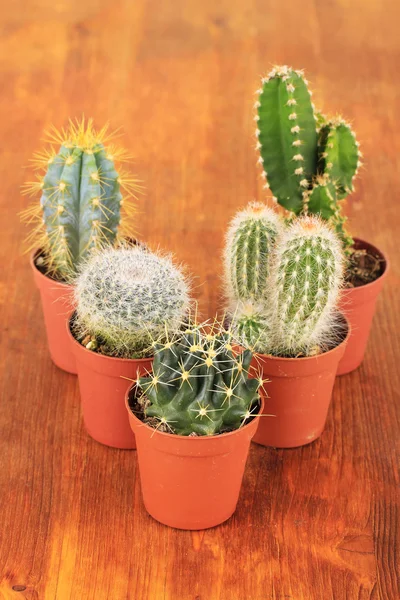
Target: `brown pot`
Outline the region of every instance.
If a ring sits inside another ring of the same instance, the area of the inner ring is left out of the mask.
[[[269,415],[259,419],[259,425],[253,441],[261,445],[282,448],[290,448],[309,444],[318,438],[323,432],[331,399],[334,382],[339,362],[343,355],[349,335],[350,329],[346,321],[346,335],[342,342],[333,349],[318,356],[298,358],[282,358],[259,354],[255,354],[252,365],[257,370],[261,369],[263,378],[269,380],[265,387],[265,392],[261,387],[261,392],[265,395],[264,414]]]
[[[389,264],[387,259],[381,251],[371,244],[362,240],[355,238],[355,247],[359,249],[366,249],[372,251],[382,258],[383,272],[379,278],[368,284],[359,287],[343,290],[340,306],[340,310],[345,314],[351,325],[351,334],[343,357],[340,361],[337,374],[342,375],[350,372],[358,368],[363,360],[376,307],[376,301],[383,287],[388,271]]]
[[[131,383],[129,379],[134,380],[138,374],[143,375],[151,370],[153,358],[139,359],[124,359],[105,356],[87,349],[76,340],[70,331],[70,322],[68,322],[67,333],[76,361],[84,422],[87,431],[92,438],[105,445],[122,449],[136,449],[135,437],[131,429],[125,406],[125,394]]]
[[[74,307],[73,300],[73,287],[67,284],[55,281],[40,272],[35,263],[36,257],[40,254],[41,249],[35,251],[31,254],[30,261],[36,286],[39,289],[47,336],[48,345],[51,357],[54,363],[63,370],[73,374],[77,373],[74,355],[71,350],[71,347],[66,330],[66,324],[70,314]]]
[[[214,436],[190,437],[160,432],[146,425],[133,414],[128,403],[129,390],[126,399],[130,423],[136,437],[143,500],[147,511],[156,520],[171,527],[189,530],[199,530],[216,526],[230,518],[236,509],[251,439],[256,431],[258,418],[254,418],[248,425],[232,432]]]

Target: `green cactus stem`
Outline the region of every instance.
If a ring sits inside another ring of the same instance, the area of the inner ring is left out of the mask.
[[[234,308],[239,300],[256,300],[264,296],[268,275],[268,258],[281,226],[281,221],[279,217],[273,210],[262,204],[253,202],[244,210],[235,215],[228,229],[224,251],[225,277],[225,287],[230,306]]]
[[[296,71],[288,67],[275,67],[263,80],[256,105],[257,113],[255,118],[257,123],[256,134],[258,138],[257,146],[260,151],[259,161],[263,167],[263,174],[266,179],[265,187],[269,187],[279,204],[298,215],[303,210],[303,192],[310,186],[317,167],[317,131],[311,95],[302,71]]]
[[[52,129],[51,140],[60,145],[57,152],[52,147],[50,151],[36,155],[33,161],[35,166],[46,171],[34,184],[27,184],[26,189],[27,194],[41,190],[40,206],[28,209],[22,216],[29,221],[36,220],[37,224],[29,239],[31,247],[38,246],[43,249],[49,273],[65,280],[72,278],[76,273],[80,263],[85,260],[92,251],[110,245],[114,245],[119,237],[130,234],[129,229],[121,230],[122,208],[127,199],[122,196],[121,187],[124,187],[128,195],[135,195],[135,180],[117,172],[114,161],[118,159],[124,161],[127,156],[110,145],[106,127],[96,133],[91,120],[86,123],[83,118],[81,122],[70,122],[67,129],[60,132]]]
[[[327,175],[334,184],[337,190],[337,197],[339,200],[344,198],[354,190],[353,182],[356,175],[361,164],[360,160],[361,156],[359,149],[359,145],[355,138],[355,135],[350,126],[342,118],[336,118],[323,125],[319,132],[318,148],[319,156],[319,171]]]
[[[152,342],[165,334],[165,326],[173,331],[179,329],[189,309],[190,300],[188,282],[180,269],[174,265],[170,257],[157,255],[142,247],[137,246],[130,248],[108,248],[90,256],[77,278],[75,288],[75,298],[77,306],[76,329],[80,338],[90,334],[96,341],[96,346],[102,346],[106,355],[132,358],[139,358],[152,354]]]
[[[162,344],[156,344],[152,373],[147,377],[139,377],[138,384],[145,396],[144,409],[146,418],[156,419],[157,429],[184,436],[196,434],[200,436],[211,435],[237,429],[247,423],[255,414],[259,405],[258,389],[264,382],[260,379],[249,378],[248,372],[253,354],[248,349],[239,355],[235,355],[232,350],[230,333],[219,326],[210,333],[204,325],[189,326],[186,332]]]
[[[334,232],[317,217],[300,217],[283,232],[277,242],[273,263],[271,269],[269,306],[271,314],[270,319],[271,342],[275,354],[286,356],[307,355],[314,352],[315,348],[324,349],[335,343],[335,310],[343,278],[344,263],[342,246]]]

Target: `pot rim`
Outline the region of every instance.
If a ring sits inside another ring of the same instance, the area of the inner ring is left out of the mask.
[[[132,411],[129,405],[129,396],[131,389],[137,385],[133,382],[131,386],[127,390],[125,396],[125,404],[129,417],[134,419],[153,433],[168,439],[185,440],[189,440],[195,442],[199,442],[201,439],[201,443],[210,442],[211,440],[222,439],[226,439],[244,430],[252,425],[254,420],[259,418],[262,416],[265,403],[264,399],[259,393],[259,401],[260,405],[258,413],[254,415],[252,420],[247,424],[232,431],[219,434],[191,437],[173,433],[168,433],[162,432],[148,425],[139,419]]]
[[[154,356],[143,358],[133,358],[113,357],[98,353],[88,349],[78,342],[71,332],[70,324],[73,317],[77,311],[75,310],[71,312],[67,320],[66,327],[68,336],[75,346],[77,346],[88,356],[93,357],[97,356],[98,358],[110,360],[111,361],[122,362],[126,364],[134,362],[138,362],[138,363],[151,361],[154,357]]]
[[[252,356],[256,357],[258,356],[273,361],[279,361],[294,364],[294,362],[300,363],[302,364],[309,363],[312,361],[320,361],[324,357],[329,356],[338,351],[338,349],[347,344],[351,334],[351,325],[349,321],[345,315],[341,311],[337,311],[339,315],[343,318],[347,327],[347,331],[346,335],[342,341],[333,348],[321,354],[318,354],[314,356],[308,356],[297,358],[281,357],[265,354],[255,352]]]
[[[59,286],[65,288],[73,288],[73,284],[55,280],[41,272],[35,263],[35,259],[39,253],[44,249],[40,248],[36,248],[31,252],[29,260],[31,266],[38,278],[47,282],[49,281],[53,283],[55,286]]]
[[[354,242],[358,242],[365,246],[374,248],[381,256],[384,261],[384,269],[377,279],[371,282],[362,285],[357,287],[349,288],[343,288],[342,293],[348,293],[349,291],[352,293],[357,293],[358,290],[364,290],[368,288],[372,287],[380,282],[387,276],[390,266],[390,262],[386,254],[379,248],[374,244],[363,239],[355,236],[353,238]]]

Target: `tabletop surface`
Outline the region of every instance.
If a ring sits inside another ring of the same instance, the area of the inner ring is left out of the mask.
[[[400,600],[399,473],[399,332],[400,327],[397,196],[400,148],[398,67],[400,58],[399,5],[392,0],[332,0],[328,2],[280,0],[192,0],[84,1],[16,0],[3,7],[0,17],[0,39],[2,216],[0,220],[1,298],[0,525],[0,597],[5,599],[78,600]],[[352,233],[375,244],[390,256],[391,271],[379,302],[365,361],[358,371],[337,379],[325,432],[317,442],[296,450],[278,450],[252,445],[236,514],[221,527],[194,533],[168,529],[148,516],[142,503],[136,452],[109,449],[87,436],[82,423],[77,378],[56,368],[49,359],[39,298],[22,245],[26,232],[16,215],[28,202],[20,193],[20,185],[31,178],[28,159],[41,145],[42,133],[52,123],[62,127],[69,116],[91,115],[100,126],[106,121],[126,134],[120,139],[135,157],[134,170],[145,183],[145,194],[139,197],[135,225],[139,239],[172,252],[193,272],[195,292],[205,317],[223,306],[221,283],[221,251],[225,227],[235,211],[253,199],[267,199],[257,170],[252,106],[259,79],[274,63],[304,68],[314,90],[314,100],[324,111],[344,113],[357,131],[366,161],[348,208]]]

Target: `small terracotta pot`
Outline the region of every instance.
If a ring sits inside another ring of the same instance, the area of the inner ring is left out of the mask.
[[[254,355],[252,365],[254,369],[261,370],[263,378],[269,380],[265,387],[265,392],[261,387],[261,392],[265,397],[264,414],[269,415],[259,419],[258,429],[253,439],[258,444],[280,448],[290,448],[309,444],[318,438],[323,432],[331,399],[334,382],[339,362],[343,355],[350,332],[350,327],[346,320],[346,335],[342,342],[333,349],[318,356],[298,358],[282,358],[259,354]]]
[[[377,299],[383,287],[388,271],[389,265],[388,260],[382,252],[371,244],[362,240],[355,238],[355,247],[358,249],[366,249],[371,251],[382,258],[383,272],[379,278],[368,284],[359,287],[343,290],[342,296],[339,308],[345,314],[351,325],[351,334],[343,357],[340,361],[337,374],[342,375],[350,372],[358,368],[363,360],[367,345],[376,306]]]
[[[75,356],[80,390],[84,423],[88,434],[97,441],[105,445],[122,449],[136,449],[135,437],[131,429],[125,406],[125,394],[131,383],[127,378],[132,380],[136,378],[138,372],[141,376],[151,370],[153,358],[139,359],[124,359],[105,356],[87,349],[76,340],[70,331],[70,320],[67,325],[67,333],[70,345]]]
[[[156,520],[171,527],[188,530],[199,530],[216,526],[230,518],[235,511],[238,500],[251,439],[255,433],[259,418],[255,417],[249,424],[235,431],[214,436],[190,437],[159,432],[145,424],[132,413],[128,401],[130,391],[127,392],[126,401],[130,424],[136,436],[142,492],[144,503],[147,511]]]
[[[55,281],[40,272],[40,270],[36,267],[35,260],[42,250],[38,249],[31,254],[30,261],[36,286],[39,289],[47,336],[48,345],[51,357],[54,363],[63,370],[73,374],[77,373],[74,355],[73,355],[66,330],[66,324],[70,314],[74,307],[73,298],[73,287],[67,284]]]

